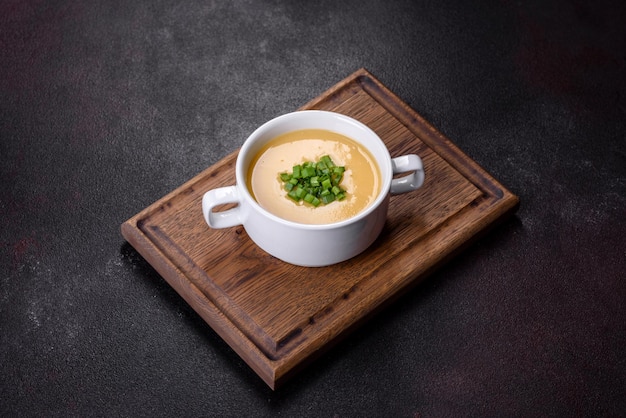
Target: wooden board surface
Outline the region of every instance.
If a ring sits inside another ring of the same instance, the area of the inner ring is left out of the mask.
[[[206,190],[234,184],[234,168],[237,152],[229,155],[122,224],[122,235],[246,362],[271,388],[275,388],[344,335],[445,262],[473,238],[500,219],[516,210],[519,200],[363,68],[301,108],[328,110],[348,115],[368,125],[383,139],[393,157],[411,153],[420,155],[424,163],[426,179],[423,187],[416,192],[391,197],[387,223],[378,240],[366,251],[353,259],[330,267],[308,268],[289,265],[263,252],[250,240],[242,226],[214,231],[208,227],[202,217],[201,200]]]

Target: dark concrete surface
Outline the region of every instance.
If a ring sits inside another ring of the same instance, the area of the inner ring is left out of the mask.
[[[0,416],[452,416],[626,416],[626,237],[626,4],[622,1],[317,1],[80,1],[1,0],[0,15]],[[441,269],[276,392],[272,392],[121,237],[119,224],[239,147],[248,134],[266,120],[299,107],[359,68],[365,67],[518,196],[522,202],[518,213]]]

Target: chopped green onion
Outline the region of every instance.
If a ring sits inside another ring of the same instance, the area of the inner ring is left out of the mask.
[[[287,196],[296,202],[303,201],[316,207],[322,204],[328,204],[336,200],[345,200],[347,193],[340,185],[345,171],[345,166],[336,166],[329,155],[323,155],[318,162],[305,161],[302,164],[294,165],[292,169],[292,173],[280,173],[279,178],[284,183],[284,187],[287,192]]]
[[[335,200],[335,195],[331,193],[329,193],[327,194],[322,196],[321,199],[321,200],[324,204],[328,204]]]
[[[315,167],[307,166],[308,167],[304,167],[302,171],[302,177],[305,178],[309,178],[315,176],[316,172],[316,171]]]
[[[286,195],[297,202],[299,201],[298,197],[296,195],[296,190],[293,190],[293,189]]]
[[[330,157],[331,156],[326,155],[320,158],[321,162],[322,162],[328,167],[334,167],[334,165]]]

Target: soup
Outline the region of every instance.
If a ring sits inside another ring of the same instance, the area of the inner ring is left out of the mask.
[[[366,148],[350,138],[334,132],[318,129],[309,129],[290,132],[279,136],[268,142],[253,159],[247,180],[248,188],[259,205],[275,215],[287,220],[305,224],[329,224],[353,217],[373,203],[381,189],[381,177],[380,170],[374,158]],[[323,155],[328,155],[336,165],[346,167],[340,185],[346,192],[346,196],[343,200],[335,201],[325,205],[314,206],[304,202],[296,202],[287,196],[287,192],[280,177],[280,173],[291,172],[293,167],[306,161],[318,161]]]

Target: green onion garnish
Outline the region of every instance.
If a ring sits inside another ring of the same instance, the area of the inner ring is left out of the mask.
[[[346,198],[347,192],[340,185],[346,168],[342,166],[336,166],[328,155],[323,155],[318,162],[312,162],[308,161],[298,165],[294,165],[291,173],[280,173],[279,178],[283,183],[288,197],[297,202],[303,201],[316,207],[322,204],[328,204],[336,200],[340,201]]]

